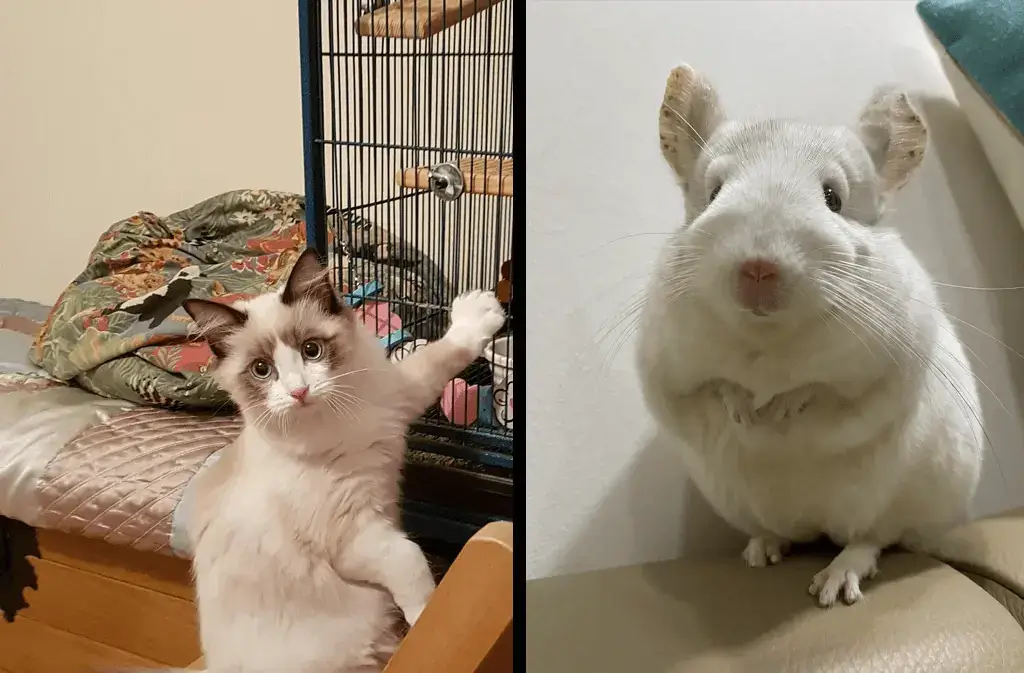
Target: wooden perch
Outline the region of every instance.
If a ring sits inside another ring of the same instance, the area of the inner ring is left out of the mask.
[[[414,39],[422,39],[430,37],[496,4],[501,0],[397,0],[372,12],[360,16],[357,25],[357,32],[363,37],[384,37]]]
[[[465,157],[457,161],[465,183],[464,193],[508,196],[513,197],[513,161],[509,158],[504,159],[476,157]],[[396,173],[395,180],[402,188],[429,189],[430,167],[407,168]]]

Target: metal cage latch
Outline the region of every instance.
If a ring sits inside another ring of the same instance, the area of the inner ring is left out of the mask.
[[[457,165],[452,163],[442,163],[431,168],[429,174],[429,189],[435,196],[444,201],[453,201],[460,197],[464,191],[464,179],[461,171]]]

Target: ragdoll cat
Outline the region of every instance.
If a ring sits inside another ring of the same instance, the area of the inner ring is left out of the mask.
[[[307,250],[297,261],[282,291],[227,305],[192,298],[184,303],[216,356],[215,378],[236,402],[246,423],[241,436],[196,483],[196,513],[188,525],[193,544],[202,643],[208,670],[217,673],[359,673],[380,671],[397,643],[395,605],[410,624],[415,623],[435,586],[423,553],[398,527],[397,499],[407,426],[438,398],[445,383],[473,361],[506,319],[494,295],[477,290],[457,298],[451,308],[451,325],[444,337],[396,364],[389,361],[377,339],[339,299],[313,251]]]

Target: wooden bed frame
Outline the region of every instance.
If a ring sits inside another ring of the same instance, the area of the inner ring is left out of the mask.
[[[201,656],[189,561],[111,545],[101,541],[44,530],[36,530],[40,557],[30,559],[36,573],[38,590],[25,589],[25,599],[30,606],[19,611],[11,624],[0,620],[0,673],[79,673],[127,666],[146,668],[175,667],[202,668]],[[512,524],[503,521],[486,525],[466,544],[442,580],[433,599],[386,669],[387,673],[504,673],[511,670],[512,578]]]
[[[18,612],[12,623],[0,622],[0,670],[4,673],[76,673],[128,666],[151,668],[187,666],[201,656],[189,561],[116,546],[97,540],[40,529],[36,531],[41,558],[30,559],[36,573],[38,590],[25,589],[25,600],[30,606]]]

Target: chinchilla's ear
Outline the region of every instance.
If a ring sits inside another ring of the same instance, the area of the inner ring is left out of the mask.
[[[689,186],[696,162],[712,133],[725,118],[713,88],[707,80],[688,65],[683,64],[673,69],[668,77],[659,114],[659,129],[661,149],[664,157],[676,174],[684,190]]]
[[[924,121],[906,93],[888,88],[876,90],[872,98],[861,114],[857,127],[857,133],[871,155],[878,176],[879,186],[883,198],[889,197],[902,187],[924,158],[928,134]]]

